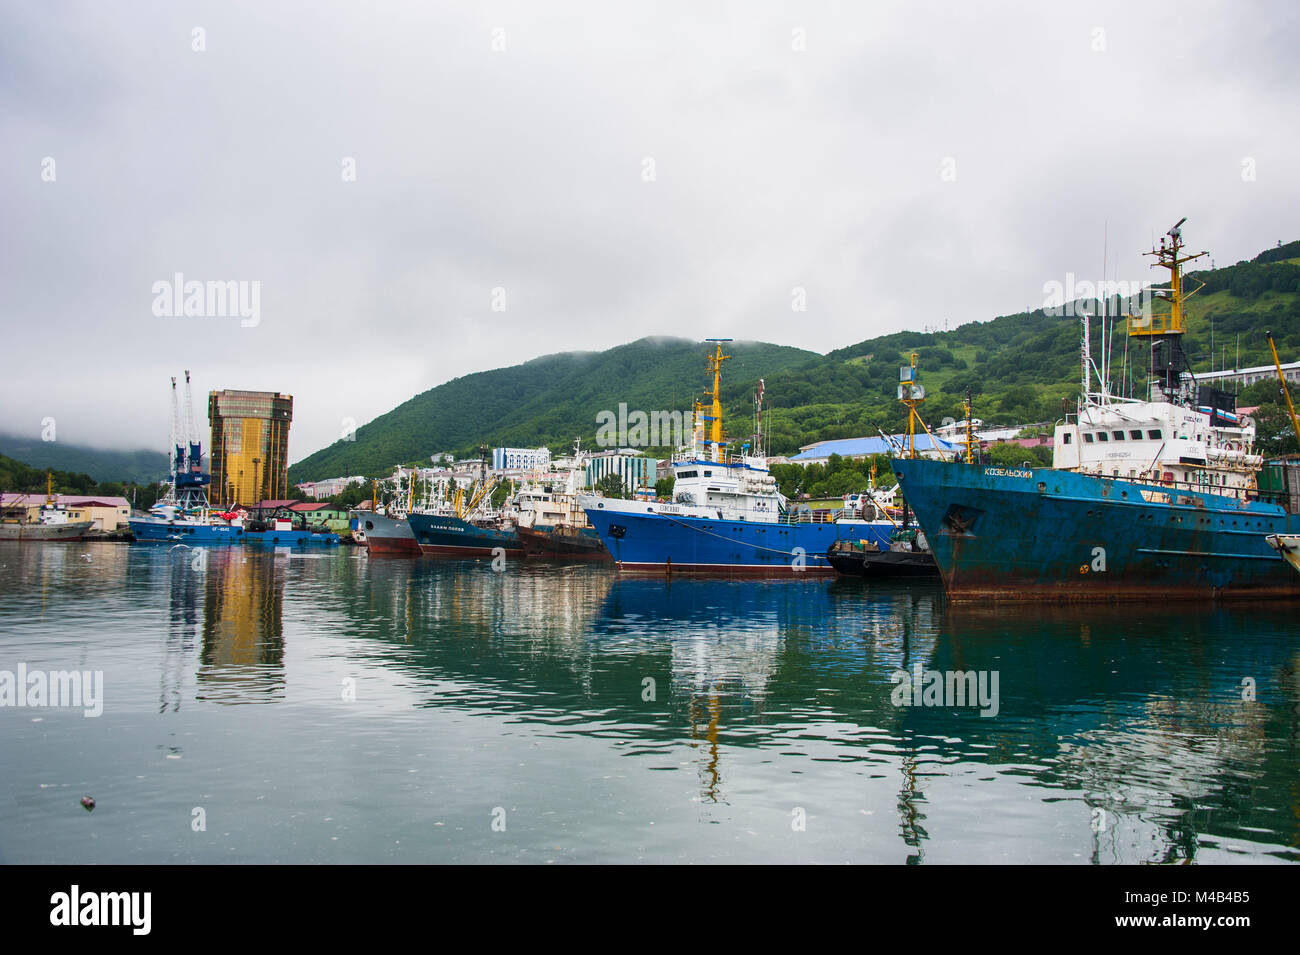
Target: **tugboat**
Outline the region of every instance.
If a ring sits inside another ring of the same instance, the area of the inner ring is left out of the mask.
[[[708,414],[700,401],[695,403],[691,445],[673,457],[675,499],[670,504],[582,495],[579,502],[621,571],[632,572],[744,575],[835,572],[826,555],[834,541],[844,536],[887,544],[893,525],[888,521],[837,520],[809,508],[788,508],[762,453],[761,389],[756,397],[756,427],[753,442],[733,451],[723,435],[719,369],[728,357],[722,353],[722,343],[731,339],[708,339],[716,345],[708,360],[712,383]]]
[[[873,542],[844,539],[837,540],[828,551],[827,558],[837,572],[844,575],[865,577],[873,579],[911,577],[938,578],[939,572],[934,556],[930,551],[924,537],[924,533],[917,528],[900,527],[891,537],[888,549],[882,549]]]
[[[1234,396],[1197,384],[1181,348],[1186,297],[1182,265],[1208,253],[1185,255],[1181,229],[1183,218],[1150,254],[1170,275],[1169,287],[1155,290],[1157,299],[1170,305],[1169,313],[1128,319],[1128,335],[1150,341],[1151,373],[1147,400],[1112,395],[1105,356],[1099,366],[1092,361],[1087,315],[1082,316],[1082,391],[1077,410],[1055,426],[1053,468],[1011,468],[907,459],[893,461],[894,472],[928,539],[950,598],[1104,601],[1168,598],[1300,597],[1300,576],[1268,545],[1268,534],[1284,539],[1300,532],[1300,521],[1292,510],[1295,487],[1261,491],[1260,473],[1277,472],[1270,489],[1295,477],[1282,463],[1268,466],[1254,450],[1255,426],[1248,417],[1236,413]]]
[[[888,515],[890,511],[884,501],[902,497],[901,521],[890,537],[888,547],[884,548],[874,541],[843,539],[836,541],[828,552],[827,558],[839,574],[865,577],[875,579],[888,578],[939,577],[939,570],[922,530],[910,525],[910,508],[896,485],[886,497],[876,492],[873,475],[867,507]],[[929,433],[917,409],[925,399],[925,393],[917,379],[917,354],[913,352],[909,369],[905,369],[898,393],[899,399],[908,409],[908,426],[901,452],[912,458],[916,457],[916,424]],[[968,425],[966,436],[966,456],[972,460],[974,444],[971,430]],[[969,392],[965,402],[967,423],[972,419]]]

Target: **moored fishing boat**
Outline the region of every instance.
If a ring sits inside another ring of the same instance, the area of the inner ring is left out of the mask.
[[[487,475],[484,459],[479,479],[469,491],[457,486],[451,501],[413,509],[407,516],[407,522],[422,553],[428,557],[491,559],[503,554],[517,557],[522,555],[521,544],[512,524],[491,506],[491,496],[497,481]]]
[[[1157,266],[1170,270],[1170,287],[1157,291],[1172,311],[1129,324],[1129,335],[1151,338],[1152,371],[1147,401],[1111,395],[1105,359],[1099,367],[1091,361],[1087,315],[1083,319],[1083,386],[1078,411],[1055,426],[1053,467],[1011,468],[917,460],[896,460],[893,467],[908,501],[925,531],[950,597],[1105,601],[1160,598],[1300,597],[1300,577],[1265,540],[1268,535],[1287,536],[1300,531],[1294,510],[1296,471],[1284,462],[1266,464],[1253,449],[1255,426],[1247,416],[1236,413],[1234,396],[1197,385],[1179,345],[1184,330],[1182,264],[1199,257],[1182,255],[1181,220],[1154,251]]]
[[[519,539],[513,528],[482,526],[453,514],[418,513],[410,514],[407,519],[419,548],[424,555],[438,557],[492,559],[500,549],[510,555],[521,556],[522,549]]]
[[[837,540],[828,552],[827,559],[838,573],[848,576],[860,576],[872,579],[910,577],[938,578],[939,574],[938,566],[924,539],[924,535],[915,528],[905,528],[895,532],[886,550],[873,542],[845,539]]]
[[[712,382],[710,413],[696,402],[691,445],[673,457],[674,500],[669,503],[581,495],[579,503],[622,572],[760,575],[795,573],[834,573],[826,555],[834,541],[844,536],[887,544],[894,524],[885,520],[835,520],[832,515],[809,508],[789,508],[761,453],[761,390],[757,399],[756,431],[752,445],[743,445],[738,453],[732,452],[723,436],[721,402],[719,394],[723,339],[710,339],[717,344],[708,359]]]
[[[415,475],[413,471],[408,488],[406,506],[393,502],[381,507],[378,498],[378,481],[374,482],[370,509],[355,508],[349,511],[349,524],[355,541],[365,546],[369,554],[376,556],[398,556],[402,557],[419,556],[421,552],[407,519],[414,500]]]
[[[353,510],[349,512],[350,525],[357,540],[365,545],[369,553],[376,556],[420,556],[421,550],[407,519],[367,510]]]
[[[555,559],[606,562],[612,561],[612,557],[593,527],[579,528],[568,525],[560,525],[547,530],[520,526],[515,529],[525,557],[533,559]]]
[[[576,560],[606,562],[613,559],[577,500],[585,481],[584,456],[580,444],[575,443],[573,460],[568,470],[527,485],[516,494],[514,502],[518,516],[515,530],[526,558],[535,559]]]
[[[40,505],[36,520],[32,521],[27,520],[25,510],[23,518],[19,520],[0,522],[0,540],[8,540],[34,542],[55,541],[61,542],[82,540],[92,527],[93,521],[70,521],[65,506],[59,503],[52,489],[52,473],[47,472],[47,492],[45,502]],[[21,495],[14,505],[22,506],[23,500]]]

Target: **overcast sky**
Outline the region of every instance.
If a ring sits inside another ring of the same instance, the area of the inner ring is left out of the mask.
[[[1129,280],[1153,277],[1139,253],[1184,214],[1188,242],[1225,265],[1300,236],[1300,133],[1297,122],[1300,4],[1258,3],[589,3],[26,3],[2,0],[0,31],[0,329],[6,348],[0,383],[0,430],[35,437],[53,416],[59,440],[109,446],[166,448],[169,377],[192,368],[202,431],[209,388],[276,390],[295,396],[292,461],[338,438],[343,418],[363,423],[438,382],[558,351],[602,349],[651,334],[756,339],[825,351],[887,332],[981,320],[1043,304],[1045,282],[1102,274]],[[259,282],[258,324],[233,316],[157,316],[154,283],[184,280]],[[806,312],[792,311],[794,289],[805,289]]]

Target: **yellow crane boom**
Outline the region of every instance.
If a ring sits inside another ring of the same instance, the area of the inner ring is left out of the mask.
[[[1295,434],[1300,442],[1300,423],[1297,419],[1296,412],[1291,399],[1288,386],[1283,373],[1271,330],[1265,333],[1273,356],[1283,395],[1285,399]]]

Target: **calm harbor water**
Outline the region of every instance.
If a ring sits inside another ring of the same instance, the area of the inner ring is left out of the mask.
[[[626,579],[600,567],[514,564],[501,574],[484,564],[372,559],[356,548],[309,554],[212,549],[201,567],[188,549],[105,544],[0,545],[0,671],[103,671],[103,715],[68,707],[0,706],[0,862],[811,862],[964,863],[1294,862],[1300,859],[1300,644],[1295,609],[1287,606],[949,609],[937,585],[882,586],[826,578],[768,581]],[[893,672],[921,669],[997,674],[997,715],[969,706],[895,706]]]

